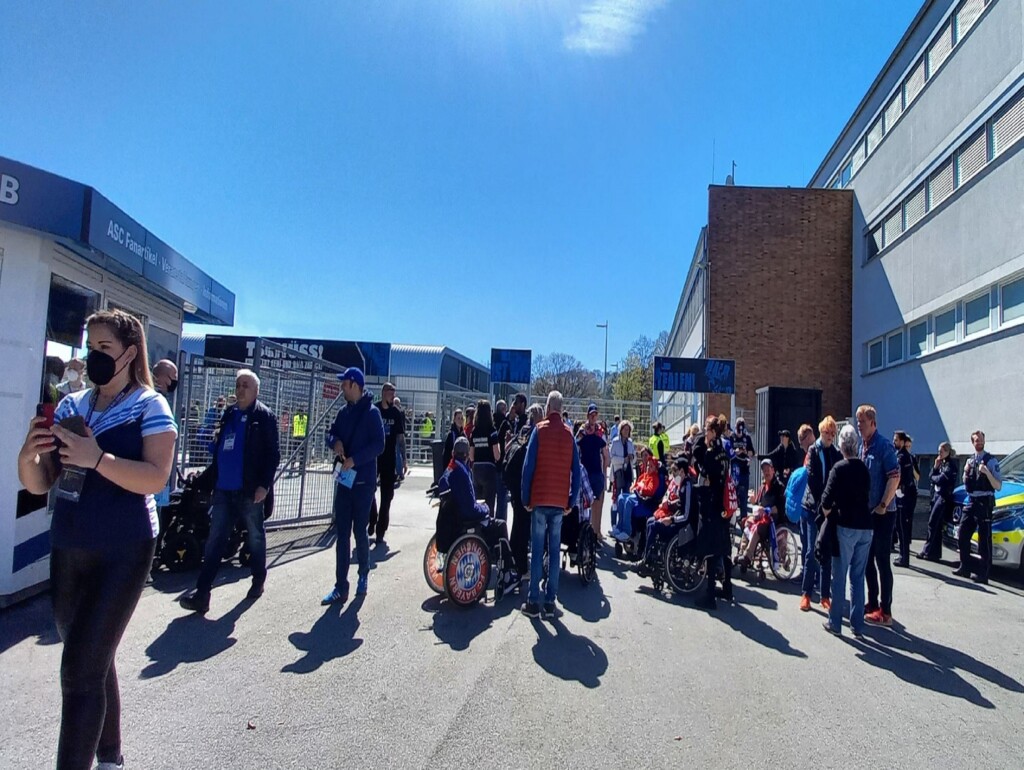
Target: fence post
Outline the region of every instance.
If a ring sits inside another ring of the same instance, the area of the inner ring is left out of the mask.
[[[313,405],[314,389],[316,379],[315,364],[314,370],[310,372],[310,384],[305,413],[307,414],[307,427],[305,436],[303,438],[304,446],[302,459],[300,467],[300,491],[298,504],[297,519],[302,519],[306,482],[306,470],[308,462],[310,433],[309,430],[309,415],[314,413]]]

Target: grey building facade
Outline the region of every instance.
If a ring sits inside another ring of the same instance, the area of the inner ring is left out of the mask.
[[[981,427],[987,434],[989,451],[1005,455],[1024,442],[1024,129],[1024,0],[927,0],[808,185],[852,190],[854,194],[852,292],[852,402],[876,405],[882,430],[905,429],[915,437],[915,451],[931,455],[940,441],[950,440],[959,452],[969,451],[970,432]]]

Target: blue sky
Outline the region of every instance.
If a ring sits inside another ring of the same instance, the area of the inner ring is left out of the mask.
[[[738,184],[804,186],[917,11],[921,0],[520,0],[225,2],[128,3],[15,0],[0,5],[0,154],[90,184],[237,294],[235,330],[248,333],[447,345],[483,361],[492,346],[571,352],[593,369],[603,366],[604,336],[594,324],[610,320],[610,361],[619,359],[633,338],[669,328],[706,208],[715,146],[715,181],[721,183],[734,159]]]

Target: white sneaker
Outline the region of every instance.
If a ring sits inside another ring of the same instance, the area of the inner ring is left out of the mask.
[[[124,766],[123,761],[119,763],[105,762],[99,762],[97,765],[95,770],[123,770]]]

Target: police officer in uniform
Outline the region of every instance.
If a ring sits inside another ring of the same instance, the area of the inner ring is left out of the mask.
[[[900,479],[896,494],[897,514],[896,532],[899,540],[899,556],[894,562],[894,566],[909,567],[910,545],[912,537],[913,519],[918,497],[917,477],[915,465],[915,459],[909,450],[911,439],[904,430],[894,432],[893,445],[897,455],[900,472]]]
[[[966,461],[963,479],[968,496],[961,519],[959,537],[960,566],[952,574],[968,578],[973,571],[976,575],[974,583],[987,584],[992,562],[992,516],[995,504],[995,493],[1002,488],[1002,480],[998,461],[985,450],[985,433],[978,429],[970,436],[976,453]],[[972,570],[971,539],[977,530],[980,564],[976,570]]]
[[[723,426],[717,417],[711,417],[706,420],[704,434],[698,438],[693,450],[693,458],[699,472],[697,491],[700,504],[701,528],[698,537],[700,552],[707,556],[707,594],[694,603],[699,607],[710,610],[716,609],[716,596],[731,602],[733,598],[731,579],[732,566],[729,520],[723,517],[726,477],[730,470],[730,459],[724,448],[721,438]],[[715,582],[721,572],[722,591],[716,593]]]

